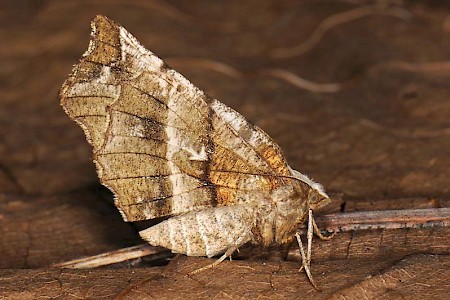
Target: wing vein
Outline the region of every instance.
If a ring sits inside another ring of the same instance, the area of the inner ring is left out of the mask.
[[[173,197],[180,196],[186,194],[188,194],[200,188],[202,188],[206,186],[202,185],[189,190],[183,191],[183,192],[158,198],[151,199],[147,199],[138,203],[133,203],[126,205],[129,206],[135,206],[153,202],[155,202],[168,199]]]

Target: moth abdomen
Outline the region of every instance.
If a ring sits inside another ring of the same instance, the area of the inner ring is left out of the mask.
[[[141,237],[154,246],[160,246],[171,249],[175,253],[181,253],[191,256],[206,256],[211,257],[226,252],[229,248],[238,247],[251,240],[251,228],[254,223],[253,212],[242,205],[238,206],[211,208],[174,217],[164,221],[154,226],[140,232]]]

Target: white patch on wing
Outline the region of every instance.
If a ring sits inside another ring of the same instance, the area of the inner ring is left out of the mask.
[[[262,142],[259,142],[260,136],[257,131],[253,131],[250,137],[248,143],[249,141],[249,144],[254,146],[255,145]]]
[[[169,109],[167,117],[167,125],[169,125],[165,127],[165,132],[167,136],[167,150],[166,157],[171,174],[181,173],[179,169],[174,162],[173,164],[175,154],[179,152],[180,148],[185,149],[190,152],[193,157],[200,159],[203,152],[198,153],[192,150],[192,147],[186,145],[176,128],[175,120],[179,117],[175,113],[177,107],[175,103],[173,98],[169,98],[168,107],[174,107],[174,109]],[[178,195],[177,200],[172,202],[172,211],[186,211],[186,205],[190,203],[189,194],[185,194],[184,181],[171,176],[169,179],[172,184],[172,195]]]
[[[184,88],[183,94],[186,99],[196,99],[201,98],[205,96],[203,92],[199,88],[195,87],[192,83],[179,73],[173,69],[169,69],[168,71],[167,69],[167,76],[173,80],[174,85],[175,87],[175,83],[177,83]]]
[[[208,161],[208,158],[205,150],[205,146],[202,146],[202,147],[199,153],[195,150],[190,148],[182,148],[187,151],[191,154],[189,160],[198,161]]]
[[[290,170],[294,178],[298,179],[305,183],[315,190],[320,194],[323,196],[328,198],[328,196],[325,191],[323,186],[320,184],[315,182],[306,175],[299,172],[289,167]]]
[[[108,84],[110,82],[111,72],[111,68],[108,66],[103,66],[101,70],[100,76],[99,77],[96,81],[104,84]]]
[[[157,76],[153,75],[154,80],[158,82],[159,88],[161,89],[161,93],[164,95],[163,93],[168,93],[167,87],[168,89],[168,84],[165,78],[166,77],[161,76]],[[168,96],[170,95],[166,95],[164,96]]]
[[[256,148],[260,145],[264,144],[269,145],[272,147],[279,147],[275,144],[274,144],[262,130],[256,126],[255,126],[253,131],[252,132],[251,136],[248,141],[249,144]]]
[[[120,85],[100,84],[95,83],[97,82],[84,82],[80,83],[76,83],[72,85],[66,93],[68,94],[68,97],[87,96],[92,96],[94,90],[96,95],[105,95],[105,96],[117,99],[120,94]]]
[[[120,35],[122,60],[125,60],[128,55],[132,56],[136,65],[140,70],[144,70],[148,71],[152,69],[156,71],[159,71],[163,64],[162,60],[150,51],[146,49],[127,31],[122,27],[120,27]]]
[[[137,137],[145,138],[146,136],[146,131],[143,125],[139,123],[138,123],[131,128],[130,136]]]
[[[237,132],[239,132],[242,127],[246,125],[246,121],[236,112],[222,103],[215,99],[214,99],[212,103],[211,104],[211,108],[225,121],[230,124],[233,129]]]
[[[174,155],[178,152],[179,148],[172,146],[179,144],[176,132],[174,128],[170,126],[171,124],[171,120],[174,120],[174,116],[173,112],[169,110],[168,115],[168,125],[165,129],[166,134],[168,138],[166,158],[171,163],[174,159]],[[184,191],[182,182],[177,180],[173,177],[169,177],[172,184],[172,195],[176,195],[180,194]],[[172,174],[178,173],[179,171],[175,164],[169,163],[168,165]],[[174,201],[172,209],[175,211],[179,211],[179,207],[180,201]]]

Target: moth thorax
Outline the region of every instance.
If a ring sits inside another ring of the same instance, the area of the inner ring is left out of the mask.
[[[284,243],[288,241],[292,238],[299,226],[303,223],[306,218],[309,206],[308,197],[310,188],[300,184],[297,186],[291,186],[284,188],[284,194],[277,190],[276,196],[284,196],[274,200],[276,201],[276,208],[277,212],[274,221],[274,240],[278,243]]]

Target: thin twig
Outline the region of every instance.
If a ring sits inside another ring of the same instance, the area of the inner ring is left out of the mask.
[[[411,14],[404,9],[396,7],[387,9],[378,5],[370,5],[361,7],[333,15],[327,18],[319,24],[315,30],[310,36],[309,38],[300,44],[289,48],[282,48],[274,49],[271,56],[275,58],[287,58],[301,55],[313,49],[322,39],[325,34],[334,27],[344,23],[347,23],[363,17],[376,14],[397,17],[406,20],[410,18]]]
[[[237,69],[231,66],[221,62],[215,60],[202,58],[184,57],[172,57],[164,60],[172,66],[174,66],[177,68],[181,67],[184,65],[190,65],[198,68],[202,68],[211,70],[226,75],[235,79],[240,79],[243,77],[243,73]]]
[[[150,255],[157,254],[165,250],[161,248],[152,246],[148,244],[141,244],[139,245],[130,247],[108,252],[93,256],[85,257],[82,258],[55,264],[54,264],[49,267],[58,268],[85,269],[94,268],[113,264]]]
[[[183,65],[189,65],[197,68],[201,68],[217,72],[228,76],[239,81],[244,77],[257,75],[258,76],[270,76],[282,80],[299,88],[315,93],[335,93],[343,89],[344,84],[338,83],[318,83],[302,78],[296,74],[285,69],[275,68],[269,68],[261,69],[251,72],[255,75],[250,75],[250,73],[245,73],[234,67],[222,62],[210,59],[185,57],[174,57],[165,59],[167,63],[181,69]]]
[[[353,212],[324,215],[315,217],[316,222],[320,229],[335,232],[342,232],[358,230],[377,229],[421,228],[436,227],[444,227],[450,225],[450,206],[443,208],[417,209],[393,210],[369,211]],[[97,255],[60,263],[50,266],[57,268],[72,268],[76,269],[93,268],[108,265],[159,253],[166,251],[158,247],[154,247],[146,244],[139,245],[114,251],[104,253]],[[303,227],[298,231],[305,233],[307,228]]]
[[[432,74],[441,73],[448,74],[450,71],[450,61],[441,61],[427,62],[417,63],[398,60],[388,60],[390,61],[385,61],[370,68],[369,72],[370,71],[381,69],[390,69],[399,70],[407,72],[428,74]]]
[[[352,212],[337,214],[324,215],[315,217],[315,219],[319,228],[336,232],[342,232],[358,230],[377,229],[421,228],[432,227],[444,227],[450,225],[450,207],[442,208],[416,209],[392,210],[370,211]]]
[[[450,127],[434,130],[419,129],[411,130],[405,130],[387,127],[374,122],[374,121],[362,118],[358,121],[362,125],[376,130],[383,131],[396,136],[408,138],[433,138],[445,136],[450,135]]]
[[[263,69],[257,72],[258,74],[271,76],[277,78],[281,79],[297,87],[311,92],[320,93],[336,93],[342,89],[343,85],[339,83],[334,83],[322,84],[310,81],[300,77],[294,73],[283,69],[269,68],[271,69]]]

